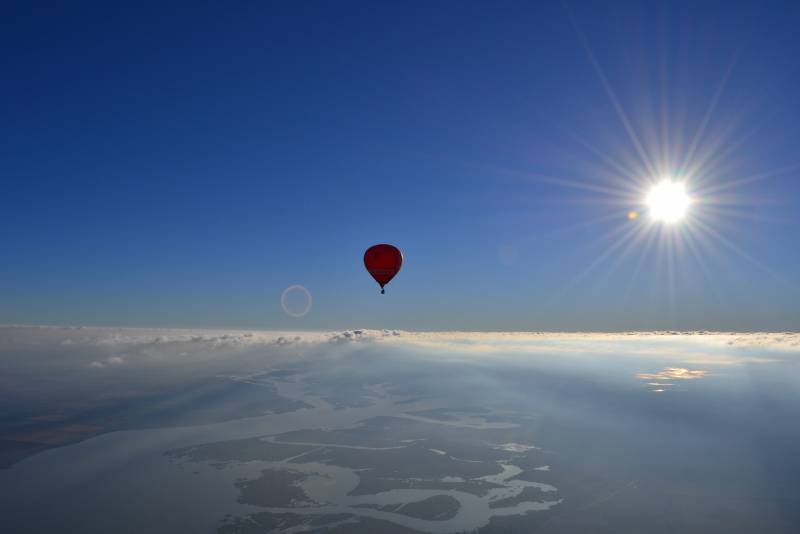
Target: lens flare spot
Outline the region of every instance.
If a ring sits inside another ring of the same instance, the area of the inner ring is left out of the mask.
[[[286,314],[292,317],[301,317],[307,314],[310,310],[312,306],[312,298],[308,289],[301,285],[291,285],[284,290],[281,295],[280,302],[282,308]]]

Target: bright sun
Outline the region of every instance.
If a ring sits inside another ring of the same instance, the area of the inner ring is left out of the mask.
[[[679,221],[685,216],[691,201],[690,197],[687,194],[683,183],[671,181],[670,179],[664,179],[653,187],[648,194],[646,198],[646,204],[649,210],[650,215],[654,220],[666,223],[674,223]]]

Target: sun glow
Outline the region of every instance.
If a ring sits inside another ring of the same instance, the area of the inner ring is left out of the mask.
[[[651,217],[655,220],[670,224],[675,223],[684,218],[691,203],[691,199],[687,194],[683,183],[673,181],[669,179],[664,179],[653,187],[648,194],[645,201]]]
[[[575,201],[592,203],[594,216],[562,227],[554,232],[577,233],[589,228],[597,233],[590,246],[592,254],[563,286],[558,295],[585,288],[592,274],[601,275],[599,284],[604,284],[613,273],[622,270],[629,279],[619,298],[624,303],[641,288],[641,276],[651,276],[659,282],[650,286],[652,298],[665,300],[672,317],[676,319],[678,289],[698,272],[718,300],[718,280],[713,266],[726,256],[734,256],[748,263],[781,284],[786,284],[769,267],[740,247],[732,235],[740,224],[776,221],[767,213],[763,220],[758,209],[761,203],[750,188],[762,181],[797,171],[799,164],[769,169],[757,167],[745,149],[754,132],[737,127],[745,122],[743,117],[717,115],[715,109],[723,94],[733,65],[724,73],[704,112],[693,115],[694,103],[682,100],[679,92],[641,92],[642,99],[629,109],[619,97],[587,41],[582,39],[587,56],[608,99],[608,110],[616,115],[617,121],[598,125],[597,134],[577,128],[563,128],[575,148],[569,152],[571,165],[563,175],[493,167],[492,171],[516,179],[527,179],[532,183],[545,183],[575,190]],[[651,79],[647,69],[638,75],[643,82],[664,83],[664,79]]]

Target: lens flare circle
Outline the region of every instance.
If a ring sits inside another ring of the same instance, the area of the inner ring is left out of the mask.
[[[654,220],[670,224],[676,223],[685,217],[692,199],[686,193],[685,185],[680,182],[673,181],[669,179],[664,179],[655,185],[648,194],[645,200],[650,215]]]
[[[308,289],[301,285],[296,284],[288,287],[281,293],[280,303],[283,310],[286,314],[292,317],[301,317],[307,314],[310,310],[312,306],[312,297]]]

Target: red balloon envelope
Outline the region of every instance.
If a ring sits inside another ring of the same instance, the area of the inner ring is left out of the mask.
[[[399,271],[402,265],[403,259],[401,251],[397,248],[388,244],[379,244],[371,247],[364,253],[364,263],[366,268],[371,275],[381,287],[381,293],[384,293],[384,287]]]

